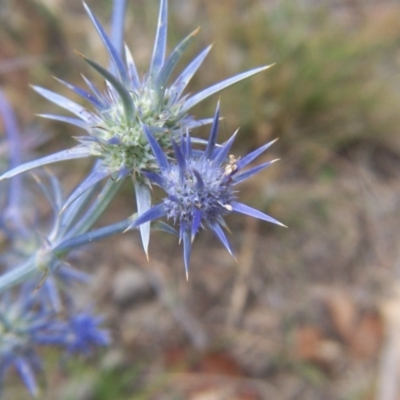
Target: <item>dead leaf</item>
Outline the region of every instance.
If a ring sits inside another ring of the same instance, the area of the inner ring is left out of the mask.
[[[376,357],[380,350],[383,339],[384,333],[383,321],[377,313],[369,312],[361,318],[354,331],[348,343],[352,353],[356,358],[367,359]]]
[[[328,311],[333,328],[342,340],[346,342],[350,340],[353,335],[354,330],[357,319],[358,311],[357,306],[351,296],[344,290],[335,289],[327,292],[324,301]]]
[[[317,328],[312,326],[305,326],[297,329],[294,342],[294,356],[299,359],[306,361],[315,363],[325,367],[331,366],[334,361],[338,359],[342,353],[340,344],[325,337],[321,331]]]

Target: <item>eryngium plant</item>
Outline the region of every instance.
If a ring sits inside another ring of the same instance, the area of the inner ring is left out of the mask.
[[[271,164],[274,160],[249,169],[244,168],[271,146],[272,141],[238,160],[229,153],[235,134],[223,145],[217,145],[219,106],[213,119],[196,120],[190,113],[192,107],[212,95],[239,81],[265,70],[268,66],[254,69],[221,82],[190,96],[184,94],[185,88],[207,55],[211,47],[207,47],[185,67],[175,80],[171,82],[171,77],[183,53],[197,34],[198,29],[188,35],[166,58],[167,17],[167,0],[161,0],[155,43],[148,73],[140,77],[129,49],[125,48],[124,57],[120,55],[121,41],[118,33],[125,3],[117,0],[114,4],[118,10],[111,41],[88,6],[84,6],[108,52],[113,65],[109,70],[84,56],[85,61],[105,79],[105,89],[101,90],[92,82],[85,78],[88,90],[60,81],[91,104],[89,110],[60,95],[40,87],[33,87],[37,92],[75,115],[75,117],[43,114],[45,117],[70,123],[84,129],[87,134],[78,138],[78,146],[19,166],[12,165],[11,170],[0,177],[6,179],[40,166],[60,161],[93,156],[96,160],[93,169],[65,201],[60,182],[49,173],[50,190],[37,179],[54,210],[54,219],[49,233],[37,237],[27,237],[22,246],[13,242],[1,258],[6,270],[0,278],[0,292],[6,292],[0,299],[0,382],[11,367],[17,369],[31,394],[38,394],[35,376],[41,369],[38,347],[44,345],[55,345],[64,349],[65,354],[88,353],[93,346],[106,346],[110,341],[109,333],[101,328],[102,318],[77,308],[70,284],[87,281],[87,275],[73,269],[64,260],[73,249],[139,226],[146,253],[151,222],[163,217],[174,222],[179,231],[158,220],[153,226],[177,234],[183,243],[185,268],[188,273],[192,241],[200,230],[210,228],[231,254],[232,250],[223,229],[228,229],[224,219],[232,212],[240,213],[281,225],[277,220],[238,201],[235,186]],[[127,176],[133,179],[139,212],[120,222],[93,230],[93,226],[104,212]],[[207,142],[189,135],[192,128],[212,122],[211,133]],[[161,203],[151,208],[151,183],[159,185],[167,194]],[[9,289],[20,282],[25,282],[19,292]],[[17,266],[13,261],[17,252],[19,256]],[[101,180],[111,176],[103,186]],[[19,235],[10,235],[11,240]],[[193,144],[202,146],[194,149]]]

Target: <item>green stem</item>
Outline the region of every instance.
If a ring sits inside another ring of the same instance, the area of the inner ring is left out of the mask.
[[[37,267],[36,253],[29,258],[22,264],[3,274],[0,279],[0,294],[14,286],[27,280],[28,279],[40,274],[40,271]]]

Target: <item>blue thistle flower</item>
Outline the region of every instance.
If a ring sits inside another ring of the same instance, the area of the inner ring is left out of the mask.
[[[148,127],[144,126],[145,133],[159,166],[160,172],[144,171],[143,173],[148,179],[164,189],[167,195],[162,202],[154,206],[135,220],[128,229],[136,227],[162,217],[173,220],[174,224],[179,224],[179,241],[183,240],[185,269],[188,277],[189,260],[191,251],[191,245],[200,228],[210,228],[227,249],[232,256],[232,249],[222,228],[226,228],[224,217],[233,212],[244,214],[269,222],[285,226],[268,215],[237,201],[235,186],[278,160],[273,160],[244,171],[241,170],[271,146],[276,140],[272,141],[243,157],[238,159],[231,155],[227,161],[229,152],[235,138],[236,133],[222,146],[216,147],[219,116],[219,104],[214,117],[207,146],[205,150],[201,152],[192,150],[190,136],[182,137],[179,145],[172,139],[176,162],[170,162]]]

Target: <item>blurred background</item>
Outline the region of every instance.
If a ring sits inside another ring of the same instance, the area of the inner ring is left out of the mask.
[[[215,46],[188,89],[193,92],[239,72],[261,65],[276,63],[274,67],[220,94],[222,115],[221,142],[241,127],[233,151],[237,157],[277,137],[278,141],[259,162],[279,157],[280,161],[242,185],[240,199],[288,225],[288,229],[241,217],[229,216],[230,238],[237,255],[237,263],[208,231],[201,233],[194,244],[189,283],[185,278],[181,249],[175,237],[152,232],[149,263],[142,250],[138,233],[130,232],[84,249],[70,262],[76,267],[93,274],[91,289],[75,293],[83,303],[93,303],[104,316],[113,336],[113,346],[90,359],[72,359],[59,364],[60,354],[52,350],[42,355],[46,360],[43,399],[82,400],[154,399],[159,400],[361,399],[400,400],[400,81],[400,5],[398,1],[348,0],[315,1],[311,0],[170,0],[169,50],[198,25],[202,29],[182,65],[211,43]],[[26,133],[42,131],[48,140],[36,150],[36,156],[70,147],[80,130],[61,123],[39,119],[34,113],[59,113],[59,109],[34,93],[28,85],[36,84],[73,97],[52,75],[83,87],[81,72],[101,85],[101,81],[74,51],[78,51],[105,66],[108,62],[106,53],[79,0],[0,0],[0,84],[16,112],[19,124]],[[159,5],[157,0],[129,0],[126,18],[126,40],[141,71],[148,69]],[[89,162],[74,161],[58,164],[51,168],[69,193],[90,168]],[[128,185],[102,220],[101,225],[119,220],[135,212],[134,196]],[[16,376],[10,374],[4,399],[26,399],[30,398]],[[111,14],[112,0],[87,1],[106,28]],[[212,116],[218,97],[214,97],[193,111],[197,117]],[[52,212],[43,204],[39,205],[43,219]],[[196,134],[206,139],[209,130],[199,130]]]

